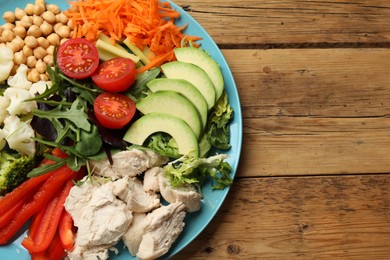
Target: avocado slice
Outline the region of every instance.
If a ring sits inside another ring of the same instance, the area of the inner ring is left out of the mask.
[[[157,78],[152,80],[147,83],[147,87],[153,92],[165,90],[174,91],[181,94],[193,103],[193,104],[197,109],[199,113],[202,123],[202,129],[204,129],[207,123],[208,108],[207,103],[203,96],[196,87],[195,87],[189,82],[185,80],[179,79]]]
[[[204,70],[199,67],[195,65],[190,63],[177,61],[166,63],[161,66],[162,69],[167,78],[182,79],[189,81],[192,84],[199,90],[205,99],[208,105],[208,110],[210,110],[214,105],[216,101],[216,94],[214,86],[207,74]]]
[[[197,158],[199,155],[199,147],[197,139],[190,127],[181,119],[177,117],[167,114],[157,112],[153,112],[143,116],[132,124],[124,136],[124,140],[130,143],[138,145],[142,145],[149,136],[155,133],[159,132],[163,132],[169,134],[176,142],[178,146],[179,153],[183,155],[189,155]]]
[[[174,52],[177,59],[179,61],[191,63],[201,68],[206,72],[213,84],[215,88],[216,94],[216,100],[218,100],[222,94],[224,89],[224,81],[222,72],[218,63],[204,51],[201,49],[193,47],[183,47],[174,49]]]
[[[197,110],[191,102],[186,98],[182,95],[176,92],[172,91],[168,91],[158,91],[150,94],[144,98],[139,101],[136,105],[137,108],[141,113],[146,114],[157,112],[168,114],[178,117],[185,121],[190,127],[193,132],[197,138],[199,138],[202,130],[202,124]]]

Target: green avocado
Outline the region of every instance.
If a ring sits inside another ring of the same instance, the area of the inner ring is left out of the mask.
[[[205,99],[208,105],[208,110],[210,110],[214,105],[216,101],[216,94],[214,86],[207,74],[204,70],[199,67],[195,65],[190,63],[177,61],[166,63],[161,66],[162,69],[167,78],[182,79],[189,81],[193,85],[198,89]]]
[[[199,91],[199,90],[186,80],[179,79],[157,78],[147,83],[148,88],[153,92],[165,90],[174,91],[181,94],[193,103],[193,104],[197,109],[199,113],[202,123],[202,129],[204,129],[207,123],[208,108],[207,103],[203,96]]]
[[[182,155],[188,155],[196,157],[200,156],[199,155],[199,148],[198,141],[195,135],[189,126],[181,119],[177,117],[167,114],[157,112],[153,112],[143,116],[132,124],[124,136],[124,140],[130,143],[138,145],[142,145],[149,136],[155,133],[159,132],[163,132],[169,134],[176,142],[178,146],[179,153]]]
[[[202,130],[202,125],[199,113],[193,104],[185,97],[179,93],[172,91],[163,90],[165,91],[158,91],[150,94],[146,97],[140,100],[136,105],[137,108],[141,113],[146,114],[157,112],[168,114],[178,117],[185,121],[190,127],[194,133],[197,138],[199,138]]]
[[[217,62],[204,51],[198,48],[192,47],[183,47],[174,49],[174,52],[177,59],[179,61],[191,63],[201,68],[206,72],[213,84],[215,88],[216,94],[216,99],[218,100],[222,94],[224,89],[224,82],[223,75],[219,66]]]

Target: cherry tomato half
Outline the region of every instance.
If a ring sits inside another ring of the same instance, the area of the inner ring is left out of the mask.
[[[124,91],[130,87],[134,82],[136,74],[136,70],[135,63],[131,59],[118,57],[106,61],[101,64],[92,76],[92,79],[97,86],[104,90],[111,92],[120,92]]]
[[[82,79],[86,78],[90,76],[94,73],[97,68],[99,64],[99,58],[98,51],[95,45],[89,41],[83,38],[74,38],[68,40],[61,45],[58,49],[57,54],[57,62],[59,67],[63,73],[67,76],[71,78],[78,79]]]
[[[128,97],[122,94],[116,93],[111,93],[105,92],[97,96],[94,103],[94,113],[97,119],[104,127],[112,129],[118,129],[122,128],[131,121],[136,111],[136,106],[135,102]]]

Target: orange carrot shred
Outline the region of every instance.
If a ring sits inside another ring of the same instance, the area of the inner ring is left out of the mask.
[[[187,45],[190,41],[196,47],[198,46],[195,42],[201,39],[201,38],[184,34],[183,31],[187,25],[181,26],[175,26],[175,19],[180,18],[180,12],[174,10],[169,2],[161,2],[158,0],[76,0],[69,3],[71,7],[64,12],[71,21],[74,29],[73,37],[78,38],[84,37],[91,41],[95,41],[100,33],[107,34],[112,42],[125,40],[126,38],[142,50],[147,46],[153,54],[153,58],[150,63],[146,66],[139,68],[136,72],[141,72],[158,66],[175,58],[173,49],[181,46],[182,42]]]

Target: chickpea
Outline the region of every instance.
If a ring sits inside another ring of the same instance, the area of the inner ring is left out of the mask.
[[[37,58],[36,60],[35,56],[28,56],[26,59],[26,65],[30,68],[35,68],[37,62]]]
[[[34,68],[29,71],[31,72],[28,72],[27,77],[28,80],[34,83],[38,82],[40,78],[39,75],[38,71]]]
[[[16,26],[12,23],[6,23],[1,26],[3,29],[7,29],[11,30]]]
[[[63,24],[67,24],[69,20],[67,16],[63,13],[62,12],[56,15],[56,22],[59,22]]]
[[[46,50],[47,54],[53,56],[54,52],[54,45],[50,45]]]
[[[15,11],[15,16],[17,20],[21,20],[25,15],[26,17],[26,12],[23,10],[19,8],[16,8]]]
[[[62,38],[69,38],[70,36],[70,29],[69,27],[64,25],[64,26],[59,27],[57,31],[57,34]]]
[[[8,11],[4,13],[3,18],[5,21],[6,22],[13,23],[15,21],[15,17],[16,18],[14,13],[10,11]]]
[[[54,24],[56,21],[55,14],[54,16],[53,12],[49,11],[45,11],[41,16],[44,20],[51,24]]]
[[[53,29],[53,26],[46,21],[45,20],[41,26],[40,25],[41,32],[42,30],[43,35],[47,36],[48,35],[51,33],[52,33]]]
[[[10,75],[15,75],[19,67],[19,65],[14,63],[14,64],[11,70]]]
[[[33,54],[39,61],[39,59],[43,59],[47,54],[46,50],[40,46],[39,46],[34,49],[33,50]]]
[[[33,13],[33,6],[35,6],[31,3],[28,3],[25,8],[26,9],[24,9],[27,15],[33,15],[34,11]]]
[[[5,29],[2,33],[2,35],[1,35],[4,41],[6,42],[10,42],[15,38],[15,34],[9,29]]]
[[[14,53],[20,50],[19,49],[19,48],[15,43],[11,42],[6,42],[6,46],[11,49]]]
[[[56,23],[55,25],[54,23],[53,29],[56,33],[60,27],[64,25],[65,24],[60,23]]]
[[[45,6],[43,5],[35,4],[33,7],[33,13],[36,15],[41,15],[45,10]]]
[[[45,38],[44,37],[41,37],[37,38],[37,39],[39,46],[40,46],[45,49],[47,49],[50,45],[49,41]]]
[[[22,51],[17,51],[19,52],[14,53],[14,63],[19,65],[27,63],[26,62],[26,58],[23,53]]]
[[[33,15],[32,19],[32,23],[38,26],[41,26],[43,24],[44,20],[41,16]]]
[[[25,16],[19,21],[22,23],[20,23],[23,27],[28,28],[32,25],[32,18],[29,16]]]
[[[33,53],[32,48],[31,48],[26,45],[22,48],[22,50],[23,52],[26,57],[34,56],[33,55]]]
[[[16,26],[13,30],[13,32],[14,32],[16,36],[18,36],[22,38],[25,38],[26,36],[26,31],[25,27],[24,27],[20,25]]]
[[[72,20],[69,20],[67,24],[67,25],[70,29],[74,29],[72,22]]]
[[[27,34],[29,36],[33,36],[37,38],[41,36],[42,35],[42,31],[39,26],[34,24],[35,25],[33,25],[28,29]]]
[[[44,62],[40,59],[39,59],[36,64],[35,67],[38,72],[39,73],[41,74],[46,72],[46,68],[47,66],[45,62]]]
[[[40,80],[45,81],[47,81],[45,82],[49,81],[49,76],[47,74],[44,73],[39,75],[40,76]]]
[[[38,46],[38,42],[36,38],[33,36],[28,36],[25,38],[25,42],[26,46],[27,46],[32,49],[33,49]]]
[[[53,55],[47,54],[43,59],[43,60],[47,65],[52,66],[53,64]]]
[[[19,36],[16,36],[11,42],[17,45],[19,50],[20,50],[24,47],[25,43],[23,39]]]
[[[47,4],[46,6],[46,10],[51,12],[55,15],[59,14],[60,13],[60,9],[57,5],[53,4]]]
[[[60,41],[60,39],[59,35],[55,33],[51,33],[48,37],[47,35],[47,40],[49,41],[50,45],[57,46],[55,45],[59,45]]]
[[[62,38],[60,41],[60,45],[61,45],[67,41],[69,39],[67,38]]]

